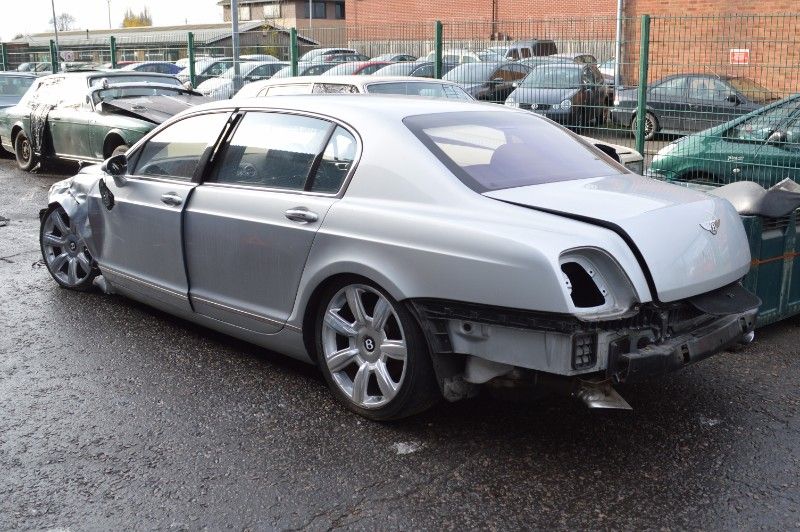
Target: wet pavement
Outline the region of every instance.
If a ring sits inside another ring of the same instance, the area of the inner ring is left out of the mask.
[[[558,400],[508,402],[487,394],[463,403],[443,404],[416,418],[385,425],[363,420],[337,406],[314,368],[184,322],[118,296],[75,293],[58,288],[39,261],[37,211],[43,206],[49,186],[62,176],[24,174],[5,158],[0,161],[0,215],[11,220],[0,231],[0,529],[330,529],[518,529],[522,528],[595,529],[783,529],[800,527],[800,321],[793,320],[758,331],[756,342],[737,352],[720,355],[664,379],[620,390],[635,409],[632,413],[595,413],[574,402]]]

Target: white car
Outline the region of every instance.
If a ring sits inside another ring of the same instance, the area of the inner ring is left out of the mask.
[[[747,337],[753,330],[759,300],[738,283],[751,267],[748,241],[738,214],[727,200],[636,175],[572,132],[532,113],[487,104],[418,98],[308,95],[233,100],[196,107],[155,129],[127,152],[53,185],[41,217],[41,250],[49,272],[61,287],[86,290],[95,284],[181,317],[319,366],[334,395],[348,408],[371,419],[394,419],[421,411],[442,397],[455,400],[473,395],[479,385],[500,378],[506,385],[550,383],[596,407],[627,405],[609,385],[655,377],[703,359]]]
[[[473,50],[461,49],[447,49],[442,51],[442,63],[456,63],[460,64],[462,63],[481,62],[482,60],[479,52]],[[436,57],[436,51],[434,50],[429,52],[425,58],[428,61],[435,61]]]
[[[231,67],[219,77],[210,78],[200,84],[196,90],[205,96],[215,100],[230,99],[235,93],[235,87],[234,83],[235,71],[235,67]],[[240,64],[239,69],[243,85],[268,79],[289,64],[285,62],[273,61],[259,61],[257,62],[248,62]]]

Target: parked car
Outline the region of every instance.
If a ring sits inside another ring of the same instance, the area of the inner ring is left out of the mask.
[[[383,67],[374,72],[372,76],[406,76],[434,78],[434,63],[431,61],[417,61],[415,62],[403,62],[391,64]],[[456,63],[442,63],[442,75],[447,73],[459,64]]]
[[[476,99],[479,100],[503,103],[514,88],[514,84],[526,77],[531,70],[523,64],[509,62],[497,63],[483,63],[462,64],[456,67],[443,76],[444,79],[458,83],[470,94]]]
[[[122,66],[119,70],[131,70],[141,72],[154,72],[173,75],[177,74],[183,70],[182,68],[173,63],[164,61],[146,61]]]
[[[175,61],[175,64],[183,69],[189,66],[190,62],[189,58],[187,57]],[[211,57],[207,55],[195,55],[194,58],[196,62],[208,59],[211,59]]]
[[[342,93],[365,94],[387,94],[409,96],[418,96],[473,101],[474,99],[457,84],[443,80],[426,79],[411,77],[381,77],[353,75],[331,76],[326,75],[299,78],[272,79],[245,86],[236,96],[237,100],[245,98],[292,94],[338,94]]]
[[[298,63],[298,76],[311,76],[320,75],[341,63],[328,62],[326,63]],[[271,77],[275,79],[287,78],[292,77],[292,70],[291,65],[287,65]]]
[[[124,152],[155,126],[188,107],[210,101],[199,94],[179,86],[158,83],[158,79],[166,76],[136,72],[115,77],[106,72],[99,83],[86,85],[93,77],[84,73],[67,73],[38,78],[17,105],[6,109],[0,115],[0,142],[3,148],[14,153],[20,168],[27,171],[33,170],[39,163],[51,160],[71,160],[81,162],[99,162],[115,154]],[[150,76],[150,81],[127,81],[132,76],[143,78]]]
[[[356,62],[349,62],[340,64],[326,71],[323,75],[369,75],[381,68],[391,64],[391,63],[384,61],[360,61]]]
[[[481,62],[482,60],[478,52],[472,50],[458,49],[447,49],[442,51],[442,61],[448,63],[455,63],[459,64],[464,63]],[[434,50],[429,52],[425,58],[426,61],[435,61],[436,57],[436,51]]]
[[[597,64],[598,62],[596,58],[593,54],[585,52],[574,52],[570,53],[562,53],[554,54],[550,57],[568,62],[572,62],[580,64]]]
[[[700,182],[717,185],[738,181],[754,181],[768,188],[787,178],[797,179],[800,174],[800,94],[797,94],[710,129],[684,137],[669,144],[660,150],[654,158],[649,171],[650,175],[668,180]]]
[[[373,61],[400,62],[410,62],[417,61],[417,57],[409,54],[397,53],[385,53],[372,58],[370,59]]]
[[[233,59],[229,57],[225,58],[216,58],[202,59],[195,62],[195,84],[196,86],[211,78],[220,76],[233,66]],[[184,83],[190,81],[190,70],[188,65],[176,75]]]
[[[27,71],[19,71],[15,72],[0,72],[0,109],[11,107],[17,104],[38,77],[34,73]]]
[[[652,84],[647,91],[647,110],[645,118],[645,138],[650,141],[658,133],[685,134],[710,128],[751,112],[778,99],[772,92],[746,77],[720,76],[713,74],[680,74],[664,78]],[[638,103],[638,88],[618,90],[610,116],[614,122],[635,131],[637,127],[635,116]]]
[[[16,70],[18,72],[34,72],[36,68],[36,63],[34,62],[26,62],[19,65],[18,66]]]
[[[518,60],[538,56],[549,56],[557,53],[557,47],[554,41],[536,39],[534,40],[523,40],[504,43],[504,45],[493,46],[486,49],[482,52],[494,56],[501,60]]]
[[[637,382],[685,367],[750,336],[760,301],[737,283],[751,267],[747,238],[735,209],[724,199],[634,175],[573,133],[533,114],[485,104],[394,97],[290,96],[250,101],[243,111],[235,100],[198,107],[165,123],[124,153],[52,186],[40,220],[42,258],[57,285],[84,291],[96,284],[108,292],[131,297],[172,314],[317,365],[334,395],[350,410],[379,421],[419,413],[443,396],[453,401],[473,395],[480,384],[502,376],[505,383],[551,383],[595,406],[628,406],[609,384]],[[236,128],[227,127],[234,112],[240,113]]]
[[[613,97],[613,90],[605,84],[602,76],[595,65],[567,63],[537,66],[515,89],[505,101],[506,106],[529,110],[568,126],[587,126],[593,123],[598,124],[602,122]]]
[[[357,54],[356,50],[349,48],[317,48],[309,51],[302,55],[298,60],[302,62],[308,62],[317,61],[326,62],[329,60],[324,57],[339,54]]]
[[[278,58],[270,54],[247,54],[245,55],[240,55],[239,57],[241,61],[250,62],[276,62],[280,60]]]
[[[234,83],[235,71],[234,67],[232,67],[220,77],[209,79],[198,86],[197,91],[206,96],[214,100],[218,100],[231,98],[235,92],[235,85]],[[246,85],[253,82],[268,79],[280,70],[290,65],[286,62],[249,62],[240,64],[240,75],[242,78],[242,85]]]

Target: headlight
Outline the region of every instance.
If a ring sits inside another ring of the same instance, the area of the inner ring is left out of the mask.
[[[643,160],[639,160],[635,161],[626,162],[624,165],[627,169],[637,174],[642,175],[643,173]]]
[[[570,99],[564,99],[557,107],[564,110],[568,110],[572,107],[572,103]]]

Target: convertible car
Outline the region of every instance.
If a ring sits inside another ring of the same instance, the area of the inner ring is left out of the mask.
[[[16,106],[0,111],[0,143],[4,149],[15,154],[19,168],[28,171],[33,170],[40,162],[54,159],[71,160],[82,162],[100,162],[114,154],[124,152],[146,133],[168,118],[194,105],[211,101],[198,93],[183,88],[175,77],[151,73],[127,72],[109,73],[93,72],[58,74],[37,79]]]
[[[696,362],[751,336],[759,300],[738,284],[751,265],[743,224],[729,201],[633,174],[597,148],[566,129],[529,112],[475,103],[384,96],[308,95],[220,102],[191,109],[159,126],[130,149],[51,187],[48,205],[41,211],[41,251],[50,274],[61,287],[121,294],[223,332],[318,365],[335,396],[351,410],[375,420],[391,419],[418,413],[443,396],[452,401],[473,395],[482,383],[551,384],[595,407],[629,407],[610,385],[652,378]]]

